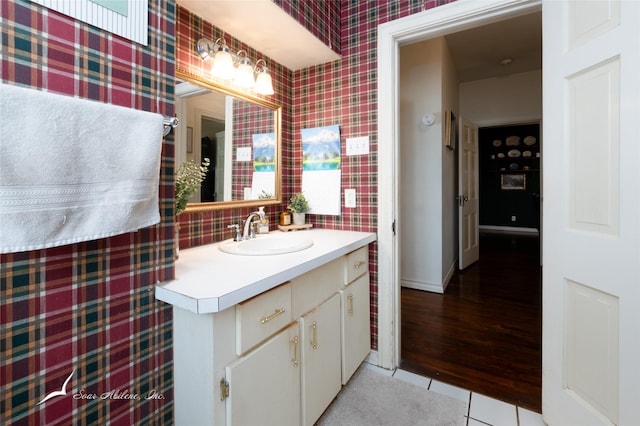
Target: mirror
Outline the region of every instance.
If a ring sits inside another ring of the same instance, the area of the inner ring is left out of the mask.
[[[176,70],[176,114],[181,123],[175,130],[176,168],[185,161],[192,160],[199,165],[206,156],[211,161],[200,191],[191,198],[185,212],[281,204],[281,107],[269,101],[202,78],[181,70]]]

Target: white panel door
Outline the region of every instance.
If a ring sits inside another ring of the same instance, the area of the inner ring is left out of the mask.
[[[637,366],[640,355],[638,328],[640,321],[640,280],[636,269],[640,259],[639,199],[640,195],[639,79],[640,1],[543,1],[543,101],[545,153],[544,157],[543,324],[543,416],[548,425],[635,425],[640,419],[640,370]]]
[[[475,262],[479,259],[479,206],[478,131],[477,126],[461,116],[459,130],[460,138],[458,158],[459,172],[459,194],[458,198],[459,210],[459,268],[463,269]]]

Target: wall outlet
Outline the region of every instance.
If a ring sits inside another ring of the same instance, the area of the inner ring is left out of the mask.
[[[345,207],[348,208],[356,208],[356,190],[354,189],[345,189]]]
[[[514,222],[516,221],[516,216],[514,215],[512,216],[511,217],[511,221]]]

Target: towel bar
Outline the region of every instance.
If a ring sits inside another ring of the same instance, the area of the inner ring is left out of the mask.
[[[165,116],[163,121],[164,127],[163,136],[166,136],[171,130],[173,128],[177,127],[179,124],[179,120],[177,117],[173,117]]]

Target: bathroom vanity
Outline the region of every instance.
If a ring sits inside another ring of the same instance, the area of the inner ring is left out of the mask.
[[[262,252],[251,255],[231,254],[219,249],[224,242],[183,250],[176,265],[176,280],[156,286],[156,298],[173,305],[174,377],[175,424],[180,425],[252,425],[260,424],[313,425],[370,351],[369,284],[369,244],[377,239],[374,233],[316,229],[290,233],[273,232],[259,242],[259,247],[269,247],[269,237],[281,247],[284,241],[291,241],[291,247],[305,247],[290,253],[273,255]]]

